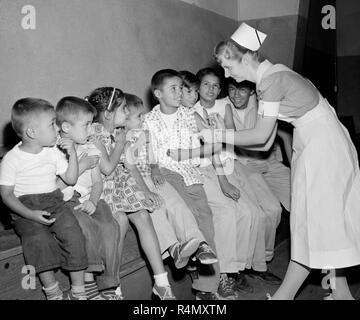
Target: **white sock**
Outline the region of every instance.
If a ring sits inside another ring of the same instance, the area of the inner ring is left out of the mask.
[[[71,285],[71,289],[72,293],[76,295],[77,294],[85,294],[85,286],[83,285],[84,286],[79,286]]]
[[[155,275],[154,274],[155,283],[157,286],[162,287],[170,286],[167,276],[168,273],[167,272],[159,274]]]

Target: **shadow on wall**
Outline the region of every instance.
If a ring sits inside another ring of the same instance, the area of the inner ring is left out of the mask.
[[[3,145],[5,149],[9,150],[15,146],[20,140],[16,133],[15,132],[12,127],[11,122],[8,122],[5,126],[3,130],[3,140],[2,145]]]
[[[11,122],[10,122],[5,125],[5,126],[3,130],[3,139],[2,144],[6,150],[9,150],[15,146],[20,140],[16,134],[12,127]],[[11,218],[9,212],[7,208],[2,202],[0,199],[0,230],[3,228],[7,229],[11,228]]]

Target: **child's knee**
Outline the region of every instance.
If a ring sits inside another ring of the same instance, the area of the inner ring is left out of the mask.
[[[129,220],[128,217],[125,212],[120,211],[118,211],[113,214],[114,218],[120,226],[120,227],[125,226],[129,224]]]
[[[140,210],[136,212],[131,214],[130,219],[135,223],[137,223],[146,224],[151,222],[151,218],[149,212],[145,210]]]

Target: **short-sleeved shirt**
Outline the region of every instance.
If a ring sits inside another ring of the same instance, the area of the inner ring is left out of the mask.
[[[80,195],[79,201],[82,203],[87,200],[89,200],[93,184],[91,173],[93,170],[89,169],[83,172],[78,178],[77,183],[73,186],[68,187],[65,189],[71,189],[77,191]],[[95,145],[91,143],[87,143],[83,145],[77,145],[76,150],[78,159],[80,159],[84,153],[90,156],[98,155],[100,158],[101,154],[100,149],[97,149]]]
[[[226,105],[229,104],[227,100],[223,99],[219,99],[215,100],[214,106],[210,108],[205,108],[201,105],[199,100],[195,105],[194,108],[199,115],[205,120],[205,114],[206,116],[205,110],[208,114],[209,115],[214,114],[218,114],[224,119],[225,117]],[[222,151],[219,155],[220,159],[223,164],[227,161],[236,159],[236,156],[233,150],[230,149],[234,147],[231,145],[227,145],[226,148],[227,150]],[[202,159],[201,160],[201,167],[206,167],[213,164],[209,158],[204,158]]]
[[[156,160],[160,167],[163,167],[176,172],[182,176],[187,186],[195,184],[199,184],[203,183],[203,178],[201,173],[198,168],[200,164],[200,158],[185,160],[179,162],[172,159],[172,158],[166,154],[169,149],[192,149],[197,147],[200,145],[196,134],[198,131],[193,111],[187,108],[180,106],[176,112],[176,119],[171,126],[165,122],[160,110],[160,105],[156,105],[152,111],[145,115],[144,125],[144,129],[149,131],[151,144]]]
[[[39,194],[52,192],[58,188],[56,182],[57,176],[65,173],[68,167],[68,163],[62,152],[56,147],[44,147],[39,153],[34,154],[23,151],[18,147],[21,146],[21,141],[7,153],[1,162],[0,169],[0,185],[10,186],[14,186],[14,193],[16,197],[29,194]]]
[[[259,112],[260,112],[262,102],[280,102],[278,117],[281,120],[289,121],[297,119],[316,106],[319,100],[319,93],[315,86],[307,79],[283,65],[279,64],[273,64],[266,60],[260,64],[257,73],[257,81],[256,85],[259,102]]]

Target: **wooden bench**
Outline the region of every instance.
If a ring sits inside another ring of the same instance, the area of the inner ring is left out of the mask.
[[[36,277],[36,282],[35,289],[24,289],[21,282],[26,281],[27,271],[23,270],[25,263],[20,242],[20,240],[13,230],[2,230],[0,234],[0,300],[5,299],[45,299],[44,295],[41,289],[41,285],[38,279]],[[125,240],[125,244],[120,274],[122,279],[142,268],[146,267],[146,263],[139,249],[137,238],[133,230],[131,228],[127,234]],[[67,276],[63,272],[59,271],[55,274],[63,289],[68,289],[70,286]]]

